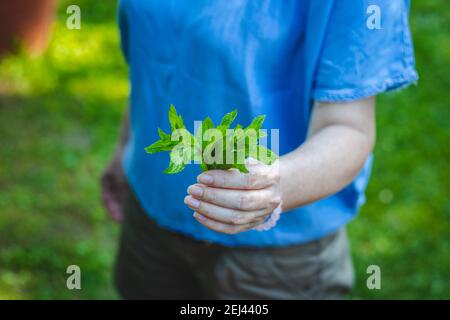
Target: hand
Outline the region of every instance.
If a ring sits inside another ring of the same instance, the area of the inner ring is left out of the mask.
[[[234,234],[249,230],[263,223],[266,219],[281,203],[281,193],[278,162],[270,166],[265,165],[253,159],[248,159],[246,165],[249,171],[248,175],[235,170],[210,170],[199,175],[197,184],[191,185],[188,189],[189,194],[185,199],[186,204],[195,211],[194,216],[198,222],[213,230],[228,234]]]
[[[110,216],[114,221],[121,222],[124,216],[123,209],[123,204],[127,191],[128,186],[122,169],[122,151],[117,151],[113,157],[113,158],[105,170],[101,178],[102,196],[102,200],[105,207]]]

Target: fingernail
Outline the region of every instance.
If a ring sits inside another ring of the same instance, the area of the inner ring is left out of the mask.
[[[203,194],[203,188],[200,187],[195,185],[191,185],[188,189],[188,193],[194,196],[201,197]]]
[[[213,179],[214,180],[212,176],[207,174],[201,174],[198,178],[198,182],[206,184],[210,184],[213,183]]]
[[[199,201],[195,199],[190,196],[187,196],[185,199],[185,203],[190,206],[194,208],[198,208],[200,206],[200,202]]]
[[[193,216],[197,219],[201,221],[206,221],[207,219],[206,217],[196,212],[195,211]]]

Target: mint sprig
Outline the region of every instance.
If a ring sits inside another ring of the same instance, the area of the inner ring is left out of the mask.
[[[188,163],[197,160],[201,167],[202,171],[217,169],[227,170],[233,168],[237,169],[244,173],[249,173],[243,161],[250,156],[268,165],[270,165],[278,159],[277,155],[269,149],[259,144],[259,139],[267,135],[261,130],[265,117],[263,114],[254,118],[250,125],[245,128],[238,124],[235,128],[229,128],[237,116],[237,109],[225,114],[217,128],[214,124],[210,117],[206,117],[202,122],[197,131],[195,136],[186,129],[182,117],[177,112],[172,104],[169,109],[168,116],[171,128],[171,134],[165,133],[162,129],[158,128],[158,134],[160,139],[145,148],[145,151],[150,154],[166,151],[170,151],[170,162],[168,167],[163,171],[168,174],[174,174],[182,171]]]

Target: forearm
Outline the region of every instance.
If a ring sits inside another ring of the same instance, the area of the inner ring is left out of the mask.
[[[320,120],[316,120],[312,125],[312,129],[308,138],[303,145],[280,159],[280,172],[283,203],[283,210],[286,211],[319,200],[337,192],[350,183],[360,171],[373,148],[375,137],[375,129],[372,123],[356,120],[357,126],[346,120],[340,121],[338,116],[337,120],[329,121],[323,119],[319,113]]]

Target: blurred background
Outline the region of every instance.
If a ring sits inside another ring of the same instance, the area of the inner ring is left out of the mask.
[[[126,66],[120,52],[116,22],[116,1],[17,0],[13,2],[1,0],[0,5],[0,51],[3,55],[0,61],[0,299],[47,299],[118,298],[112,285],[111,275],[119,227],[109,220],[100,203],[99,177],[113,150],[118,134],[120,120],[127,103],[128,87]],[[411,21],[420,78],[419,85],[379,97],[377,109],[378,134],[373,175],[367,194],[367,203],[356,220],[350,224],[349,230],[358,283],[350,298],[358,299],[450,299],[450,59],[450,2],[435,0],[412,0]],[[82,272],[82,290],[68,290],[66,286],[66,267],[73,264],[80,265]],[[381,290],[368,290],[366,286],[368,265],[379,265],[382,273]],[[66,27],[67,7],[76,3],[81,9],[81,29],[70,30]],[[14,9],[19,15],[13,16],[8,5],[20,6]],[[13,42],[7,36],[8,32],[18,34]],[[12,50],[20,52],[13,55],[5,52]]]

